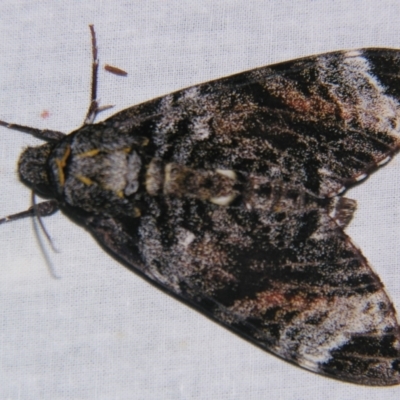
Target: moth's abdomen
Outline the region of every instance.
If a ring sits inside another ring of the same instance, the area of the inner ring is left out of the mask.
[[[176,163],[164,163],[158,159],[152,159],[149,165],[147,166],[145,186],[147,193],[152,196],[160,195],[170,197],[181,197],[194,198],[223,206],[229,206],[240,194],[243,189],[240,181],[235,171],[231,170],[215,169],[210,170],[190,168],[188,166]]]

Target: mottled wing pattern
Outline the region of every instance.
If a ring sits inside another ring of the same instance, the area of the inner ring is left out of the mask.
[[[120,122],[121,128],[130,129],[136,134],[150,137],[156,157],[197,168],[225,168],[255,173],[295,185],[321,197],[333,196],[352,184],[361,180],[370,172],[386,162],[399,147],[400,117],[399,109],[400,89],[400,52],[392,49],[368,49],[357,51],[331,53],[282,63],[254,70],[189,88],[122,111],[108,120],[111,125]]]
[[[398,384],[400,371],[399,331],[393,307],[385,292],[379,279],[372,271],[364,257],[318,202],[294,197],[292,201],[280,200],[275,194],[267,195],[262,185],[259,194],[252,194],[257,198],[258,206],[249,211],[244,207],[220,207],[197,200],[169,199],[149,199],[149,212],[138,221],[135,227],[123,219],[93,220],[89,226],[101,242],[110,245],[115,238],[115,247],[108,248],[116,255],[125,255],[125,262],[180,298],[262,347],[286,359],[311,370],[345,380],[372,385]],[[279,211],[271,210],[271,201]]]
[[[353,382],[374,385],[390,385],[400,382],[400,334],[393,307],[380,282],[361,253],[341,229],[350,220],[354,204],[349,200],[334,197],[387,161],[399,148],[400,51],[380,49],[367,50],[334,53],[297,60],[255,70],[189,88],[120,112],[104,122],[130,134],[146,138],[147,175],[142,178],[146,191],[141,194],[140,219],[122,215],[107,218],[89,217],[85,224],[104,246],[130,266],[192,305],[269,351],[311,370]]]

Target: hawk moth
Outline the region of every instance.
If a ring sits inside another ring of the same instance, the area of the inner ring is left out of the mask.
[[[394,385],[400,382],[400,332],[394,308],[378,277],[344,231],[356,208],[355,202],[343,196],[345,191],[388,162],[400,147],[400,77],[396,72],[400,65],[400,49],[364,49],[323,54],[267,66],[187,88],[126,109],[97,124],[93,122],[101,108],[96,102],[97,52],[94,30],[91,25],[93,49],[92,99],[84,125],[67,135],[53,131],[44,131],[0,121],[0,125],[32,134],[44,140],[46,144],[25,149],[19,160],[20,179],[37,194],[48,200],[21,214],[46,216],[58,209],[88,230],[108,252],[133,271],[262,348],[304,368],[338,379],[366,385]]]

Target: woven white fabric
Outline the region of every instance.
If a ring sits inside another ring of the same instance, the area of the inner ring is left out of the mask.
[[[47,246],[52,265],[61,279],[53,280],[48,272],[29,219],[0,226],[0,399],[316,399],[398,399],[400,387],[378,389],[352,385],[318,376],[286,363],[248,343],[156,289],[106,255],[88,233],[59,213],[43,220],[59,252],[54,254]],[[366,47],[400,47],[400,2],[396,0],[285,0],[275,1],[153,0],[107,1],[1,0],[0,8],[0,119],[32,126],[69,132],[80,126],[86,113],[89,97],[91,61],[89,23],[95,24],[101,61],[128,70],[127,79],[100,71],[99,96],[103,104],[115,104],[114,110],[103,113],[103,118],[121,109],[187,86],[271,63],[339,49]],[[382,279],[396,306],[400,310],[399,262],[400,258],[400,161],[399,157],[347,195],[358,200],[359,210],[347,231],[361,248]],[[17,180],[16,163],[22,147],[40,142],[22,133],[0,130],[0,217],[24,210],[30,205],[30,192]]]

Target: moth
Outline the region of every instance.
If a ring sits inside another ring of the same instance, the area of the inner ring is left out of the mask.
[[[372,270],[366,259],[344,231],[357,207],[355,201],[344,197],[344,193],[390,160],[400,147],[400,50],[372,48],[323,54],[263,67],[184,89],[126,109],[99,123],[92,122],[101,109],[96,100],[98,59],[95,32],[91,25],[93,56],[92,97],[85,124],[69,134],[1,122],[2,126],[32,134],[44,141],[43,145],[24,149],[18,165],[20,179],[36,194],[48,200],[8,219],[33,215],[44,217],[59,209],[90,232],[104,249],[131,270],[265,350],[311,371],[338,379],[364,385],[394,385],[400,383],[400,332],[395,310],[379,278]]]

